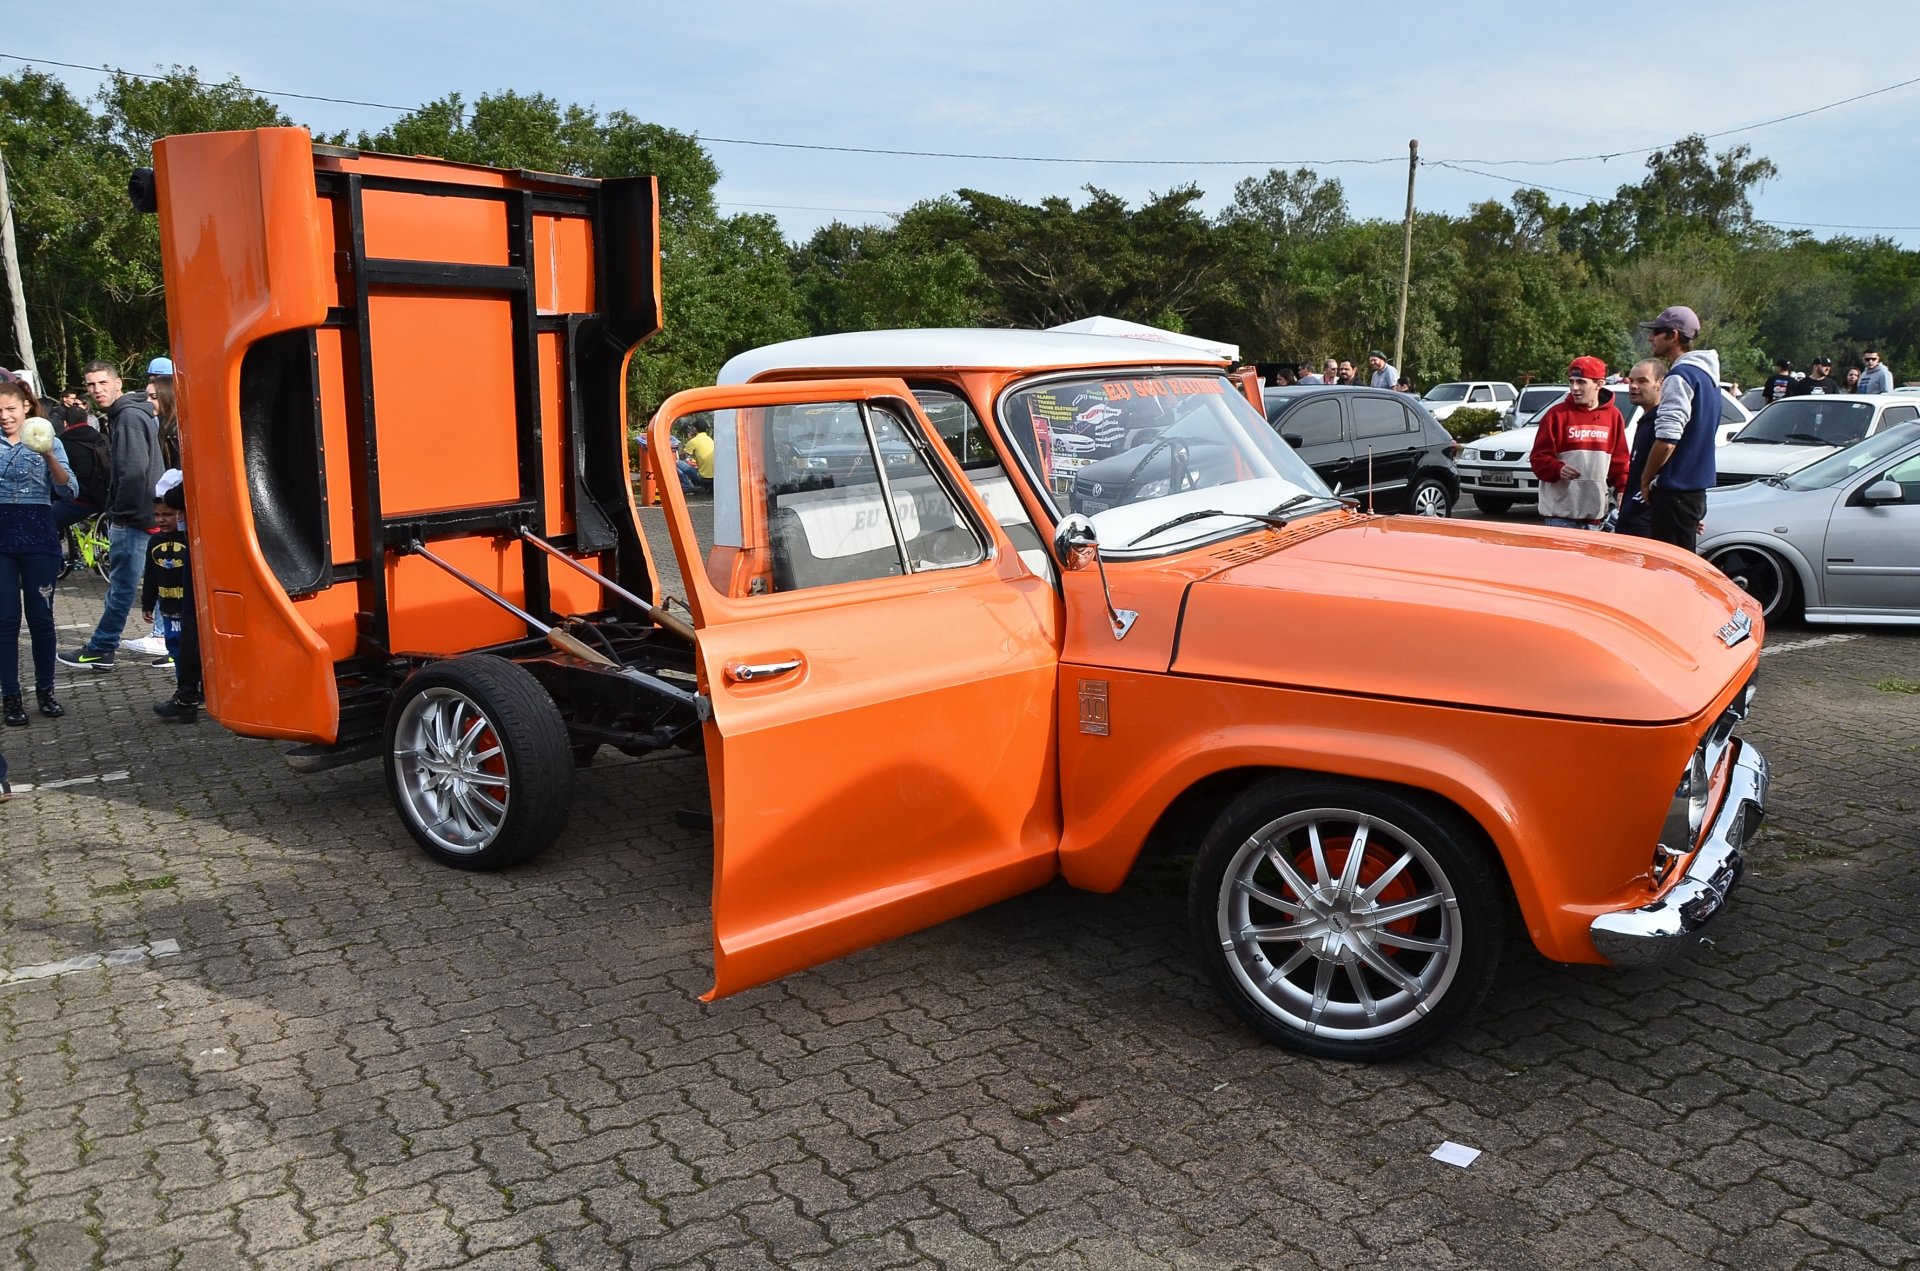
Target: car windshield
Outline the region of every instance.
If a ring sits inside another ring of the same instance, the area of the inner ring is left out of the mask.
[[[1441,403],[1465,401],[1470,385],[1466,383],[1443,383],[1434,386],[1423,396],[1426,401]]]
[[[1735,434],[1730,444],[1757,443],[1834,446],[1847,446],[1863,439],[1875,415],[1872,402],[1821,395],[1775,402],[1761,410],[1748,425]]]
[[[1566,386],[1550,386],[1552,387],[1529,388],[1522,391],[1515,408],[1518,413],[1529,414],[1544,410],[1567,391]]]
[[[1222,374],[1206,371],[1184,374],[1116,372],[1047,381],[1021,387],[1002,397],[999,417],[1032,480],[1056,516],[1077,512],[1091,517],[1107,554],[1121,553],[1150,529],[1191,512],[1265,513],[1303,494],[1311,498],[1295,505],[1306,515],[1336,502],[1319,477],[1285,444]],[[1252,523],[1227,516],[1202,518],[1149,536],[1128,555],[1156,554],[1250,528]]]
[[[1920,424],[1901,424],[1833,454],[1825,457],[1783,479],[1782,484],[1790,489],[1811,490],[1828,488],[1855,475],[1863,469],[1877,464],[1920,439]]]

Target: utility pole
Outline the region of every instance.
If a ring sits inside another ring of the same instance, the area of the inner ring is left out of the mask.
[[[4,148],[0,148],[0,264],[3,264],[12,304],[15,336],[25,370],[32,376],[35,391],[45,392],[38,373],[28,322],[26,302],[17,254],[12,207],[7,181]]]
[[[1394,350],[1394,366],[1401,369],[1402,376],[1406,376],[1403,363],[1404,341],[1410,277],[1414,215],[1414,194],[1418,160],[1418,140],[1409,141],[1410,155],[1404,235],[1403,264]]]

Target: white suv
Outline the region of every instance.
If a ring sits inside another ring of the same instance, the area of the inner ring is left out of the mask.
[[[1496,410],[1504,416],[1511,410],[1518,394],[1514,386],[1508,382],[1471,381],[1467,382],[1449,382],[1433,385],[1423,397],[1423,404],[1436,420],[1444,420],[1456,410],[1467,407]]]

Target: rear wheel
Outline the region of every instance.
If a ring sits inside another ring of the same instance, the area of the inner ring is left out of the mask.
[[[1716,566],[1761,605],[1764,619],[1771,621],[1791,614],[1797,589],[1796,578],[1790,566],[1776,554],[1763,548],[1741,545],[1718,549],[1706,555],[1708,562]]]
[[[1470,1015],[1491,984],[1504,936],[1503,894],[1487,851],[1470,825],[1457,816],[1370,786],[1327,778],[1276,777],[1252,788],[1226,809],[1201,847],[1190,890],[1189,921],[1196,948],[1221,994],[1244,1020],[1270,1040],[1288,1049],[1323,1058],[1376,1062],[1409,1054],[1434,1042]]]
[[[1444,518],[1450,516],[1453,499],[1444,482],[1427,476],[1416,481],[1408,497],[1408,510],[1412,515]]]
[[[1473,497],[1476,507],[1489,516],[1504,516],[1512,507],[1515,502],[1512,498],[1475,493]]]
[[[574,757],[564,723],[552,699],[528,671],[510,661],[490,655],[469,655],[430,665],[407,679],[390,706],[386,731],[385,768],[391,797],[409,832],[428,854],[453,868],[498,870],[529,859],[550,845],[565,827],[573,787]]]

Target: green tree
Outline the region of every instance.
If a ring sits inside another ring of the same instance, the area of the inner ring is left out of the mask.
[[[795,248],[792,261],[803,321],[811,333],[914,327],[977,326],[981,319],[984,278],[978,262],[962,243],[932,241],[923,218],[912,218],[906,227],[850,226],[837,221],[819,229],[804,246]]]

